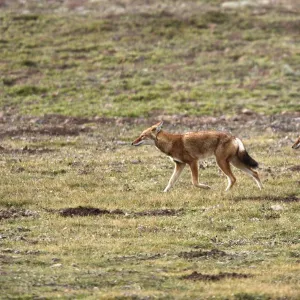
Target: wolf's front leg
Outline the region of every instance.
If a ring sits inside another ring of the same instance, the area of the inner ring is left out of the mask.
[[[205,184],[199,183],[198,176],[198,161],[192,161],[194,162],[190,163],[190,167],[192,174],[192,182],[195,187],[206,189],[211,189],[211,187]]]
[[[182,172],[186,164],[185,163],[175,162],[175,167],[172,175],[168,183],[168,184],[164,190],[164,192],[168,192],[170,190],[177,180]]]

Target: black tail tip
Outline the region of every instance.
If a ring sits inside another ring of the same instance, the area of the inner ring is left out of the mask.
[[[241,158],[242,162],[248,166],[253,168],[257,168],[259,166],[258,162],[253,159],[247,152],[248,151],[244,151],[241,156]]]

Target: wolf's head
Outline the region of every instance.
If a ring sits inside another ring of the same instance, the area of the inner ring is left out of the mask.
[[[137,146],[139,146],[145,144],[153,144],[153,142],[156,138],[157,134],[161,131],[163,123],[163,121],[160,122],[150,127],[143,131],[137,139],[132,142],[132,145]]]

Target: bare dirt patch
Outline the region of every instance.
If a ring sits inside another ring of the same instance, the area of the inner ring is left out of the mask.
[[[84,118],[76,117],[64,116],[53,114],[40,117],[22,116],[13,114],[11,115],[4,114],[0,112],[0,138],[8,137],[32,135],[36,135],[63,136],[77,136],[82,133],[86,133],[91,131],[91,128],[85,125],[95,121],[94,118]]]
[[[2,114],[0,117],[0,138],[8,136],[13,136],[30,134],[57,135],[63,136],[70,135],[78,135],[81,133],[93,131],[93,127],[85,124],[94,124],[98,126],[105,125],[112,125],[121,127],[125,125],[147,125],[155,123],[159,120],[164,120],[166,125],[171,124],[179,127],[183,125],[193,130],[204,130],[213,128],[217,129],[236,130],[241,131],[251,129],[259,131],[286,132],[298,132],[300,128],[300,112],[279,114],[270,116],[253,112],[245,111],[233,116],[196,116],[156,114],[147,118],[143,117],[136,118],[132,117],[98,117],[100,116],[86,118],[84,117],[75,117],[53,114],[45,115],[41,117],[36,117]]]
[[[199,130],[199,126],[203,130],[211,129],[212,128],[239,131],[246,131],[250,128],[254,130],[262,131],[281,132],[297,132],[300,127],[299,119],[300,113],[287,113],[274,115],[270,116],[253,112],[248,110],[246,111],[242,111],[236,115],[232,116],[197,116],[175,115],[159,115],[154,117],[144,118],[137,118],[133,119],[134,123],[152,123],[158,120],[164,120],[165,124],[179,125],[183,125],[195,130]]]
[[[297,165],[293,166],[287,169],[294,172],[300,172],[300,165]]]
[[[295,195],[289,195],[289,196],[281,198],[279,196],[280,201],[285,202],[298,202],[300,201],[300,197],[298,197]]]
[[[213,274],[205,274],[199,273],[196,271],[195,271],[188,275],[186,275],[181,277],[181,279],[193,280],[195,281],[199,280],[204,281],[219,281],[219,280],[231,278],[232,279],[240,279],[253,277],[252,275],[246,274],[234,273],[236,272],[231,273],[223,272],[225,273]]]
[[[42,117],[32,118],[31,119],[31,123],[50,125],[48,124],[55,125],[63,125],[61,124],[67,125],[65,124],[72,125],[81,125],[89,123],[94,122],[94,118],[76,117],[59,115],[55,114],[47,114]]]
[[[2,146],[0,146],[0,153],[13,154],[20,154],[24,153],[29,154],[40,154],[53,152],[55,151],[54,149],[44,148],[31,148],[27,146],[24,147],[20,149],[13,149],[5,148]]]
[[[81,133],[91,131],[87,128],[80,126],[59,126],[45,125],[47,126],[43,126],[36,128],[30,126],[24,127],[26,128],[16,127],[4,129],[3,131],[0,131],[0,138],[16,136],[29,135],[35,135],[37,134],[53,136],[76,136],[80,134]]]
[[[215,258],[227,256],[228,255],[226,252],[216,249],[211,249],[213,250],[204,251],[200,250],[198,251],[182,252],[177,256],[187,259],[189,259],[203,257],[207,258],[211,257]]]
[[[58,211],[60,215],[64,217],[83,216],[97,216],[107,214],[113,215],[115,214],[120,215],[124,215],[126,214],[122,211],[120,210],[108,211],[110,210],[95,208],[91,207],[87,207],[79,206],[80,207],[71,208],[67,208],[61,209]]]
[[[78,135],[83,132],[87,132],[90,131],[89,128],[77,126],[68,126],[64,125],[66,126],[46,126],[42,128],[30,130],[31,129],[28,129],[29,133],[36,133],[50,135],[60,135],[64,136],[69,135]]]
[[[33,217],[38,215],[39,214],[35,211],[32,211],[27,209],[23,209],[15,208],[12,207],[8,209],[0,209],[0,220],[5,219],[15,218],[24,217]]]
[[[118,209],[114,210],[101,209],[92,207],[88,207],[78,206],[80,207],[69,208],[65,208],[58,210],[58,212],[61,216],[65,217],[82,216],[95,216],[108,215],[112,215],[137,216],[174,216],[182,213],[184,209],[177,209],[179,210],[171,209],[166,209],[150,210],[138,212],[126,212]]]

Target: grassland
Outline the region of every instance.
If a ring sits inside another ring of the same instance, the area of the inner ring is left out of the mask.
[[[213,191],[194,189],[190,182],[190,175],[186,172],[173,190],[168,194],[161,193],[172,171],[172,165],[167,158],[150,147],[132,148],[129,142],[144,126],[89,124],[90,132],[71,136],[52,136],[36,133],[18,133],[17,129],[2,141],[1,172],[1,292],[4,298],[62,298],[146,299],[150,298],[173,299],[217,298],[222,299],[297,299],[299,295],[299,175],[299,154],[290,148],[290,142],[284,135],[252,133],[252,139],[244,139],[253,156],[261,162],[260,172],[264,183],[264,191],[260,192],[252,181],[237,171],[238,185],[229,193],[225,193],[226,180],[219,172],[213,160],[207,160],[201,171],[201,181],[211,184]],[[211,276],[226,273],[248,276],[243,278],[192,280],[182,278],[195,272]],[[107,210],[91,216],[69,216],[68,209],[81,206]],[[70,123],[64,128],[72,127],[74,133],[83,126]],[[47,124],[48,132],[55,131],[57,126]],[[233,132],[238,132],[242,124],[237,124]],[[171,123],[166,128],[172,130]],[[293,133],[284,133],[291,137]]]
[[[299,152],[290,149],[292,141],[299,133],[300,16],[296,6],[260,7],[228,11],[220,9],[221,1],[167,1],[163,3],[138,1],[43,1],[7,2],[0,10],[0,102],[1,172],[0,195],[0,299],[174,299],[295,300],[300,298],[300,238],[299,203],[300,199]],[[211,191],[192,188],[188,169],[170,193],[162,193],[174,166],[165,156],[149,146],[134,148],[129,144],[141,131],[160,118],[165,119],[165,129],[174,132],[204,129],[228,130],[243,139],[250,153],[259,163],[264,189],[260,192],[250,179],[236,170],[237,184],[232,191],[225,193],[226,181],[211,158],[200,164],[200,180],[213,186]]]
[[[233,114],[245,106],[257,112],[272,113],[299,110],[299,79],[300,51],[299,46],[300,18],[296,11],[283,8],[262,8],[233,11],[223,11],[219,9],[221,1],[209,2],[193,1],[187,2],[185,8],[180,6],[180,2],[170,1],[161,8],[157,3],[149,8],[137,4],[144,1],[135,1],[121,12],[116,9],[111,12],[97,10],[77,13],[72,10],[67,12],[43,12],[33,8],[26,14],[5,10],[0,14],[1,22],[1,58],[0,71],[2,75],[2,87],[1,106],[7,109],[16,109],[19,114],[35,114],[56,113],[76,116],[148,116],[160,112],[168,114],[210,115]],[[130,7],[137,5],[136,12]]]

